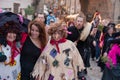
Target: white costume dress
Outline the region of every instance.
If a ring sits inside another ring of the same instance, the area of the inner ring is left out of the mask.
[[[11,52],[11,48],[8,44],[6,47],[2,45],[2,50],[5,56],[6,54],[7,58],[6,61],[4,62],[0,62],[0,80],[17,80],[18,75],[20,72],[20,52],[19,54],[16,50],[15,53],[16,51],[14,59],[16,62],[16,64],[11,66],[12,65],[7,64],[6,66],[5,62],[7,63],[10,62]],[[18,50],[20,51],[19,48]]]

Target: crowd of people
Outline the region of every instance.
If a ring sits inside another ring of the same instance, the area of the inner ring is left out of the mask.
[[[22,18],[18,15],[19,19],[18,17],[20,23],[17,23],[13,20],[7,21],[2,25],[0,25],[0,80],[86,80],[85,75],[89,74],[87,68],[91,67],[90,60],[92,60],[97,63],[100,68],[103,73],[101,80],[120,80],[120,50],[119,52],[120,46],[119,47],[120,41],[120,32],[116,30],[115,26],[117,25],[110,20],[111,19],[106,19],[106,22],[102,24],[102,28],[99,28],[102,22],[100,12],[96,11],[93,17],[86,15],[86,17],[83,13],[79,13],[79,15],[75,17],[77,18],[65,20],[65,18],[58,18],[54,16],[53,12],[49,12],[49,15],[46,16],[42,13],[38,13],[34,18],[34,19],[27,24],[27,27],[22,27],[24,22],[23,18]],[[26,30],[21,30],[24,29]]]

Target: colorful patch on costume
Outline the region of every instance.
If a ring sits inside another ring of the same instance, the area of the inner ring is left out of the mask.
[[[21,73],[19,73],[16,80],[21,80]]]
[[[41,56],[42,63],[45,64],[46,64],[45,56]]]
[[[60,75],[62,80],[68,80],[68,77],[64,74],[66,73],[61,73],[61,75]]]
[[[63,54],[64,53],[68,56],[69,56],[70,48],[63,50]]]
[[[71,44],[72,48],[73,52],[75,49],[76,48],[72,45]]]
[[[58,67],[59,65],[59,64],[58,60],[55,59],[52,64],[53,64],[54,67]]]
[[[14,79],[16,79],[18,75],[17,72],[17,70],[16,70],[12,71],[13,80]]]
[[[68,57],[64,60],[64,65],[69,66],[70,60]]]
[[[68,76],[72,76],[73,74],[73,70],[68,70],[68,74],[67,72]]]
[[[7,79],[11,77],[9,76],[7,76]]]
[[[21,48],[22,46],[20,42],[17,42],[16,45],[17,48]]]
[[[74,80],[75,80],[75,78],[71,79]]]
[[[48,80],[53,80],[54,78],[54,76],[50,74]]]
[[[54,48],[50,51],[50,54],[54,59],[57,54],[57,52]]]
[[[8,50],[9,50],[9,48],[5,49]]]

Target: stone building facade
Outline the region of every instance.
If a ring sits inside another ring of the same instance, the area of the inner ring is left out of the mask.
[[[19,13],[21,9],[27,8],[28,5],[31,5],[32,1],[33,0],[0,0],[0,8],[2,8],[2,9],[10,11],[15,13]]]
[[[89,0],[88,11],[88,13],[94,13],[96,9],[97,10],[101,13],[102,18],[109,18],[113,19],[115,23],[118,23],[120,19],[120,5],[119,7],[120,3],[120,0]]]
[[[94,13],[96,10],[100,12],[103,20],[105,18],[110,18],[114,20],[115,24],[116,23],[120,22],[120,5],[119,7],[120,3],[120,0],[52,0],[52,3],[53,2],[58,1],[60,4],[60,1],[63,1],[65,5],[63,6],[65,6],[67,11],[68,11],[69,14],[78,13],[81,11],[85,14],[94,14]],[[47,1],[50,3],[51,1],[50,0],[44,0]]]

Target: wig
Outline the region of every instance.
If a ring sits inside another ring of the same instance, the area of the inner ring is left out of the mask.
[[[21,38],[20,33],[21,33],[19,24],[18,24],[13,21],[9,21],[8,23],[7,21],[1,29],[1,33],[4,37],[5,39],[8,33],[15,33],[16,35],[16,40],[14,41],[19,41]]]
[[[55,32],[61,33],[59,34],[64,38],[68,37],[67,36],[67,33],[65,27],[61,25],[63,24],[61,23],[56,23],[51,26],[50,27],[48,30],[48,34],[51,36],[54,36],[52,35],[56,33]]]

